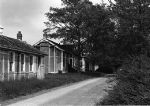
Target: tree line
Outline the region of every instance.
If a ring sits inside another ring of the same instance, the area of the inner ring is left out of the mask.
[[[127,60],[139,55],[143,54],[145,55],[149,55],[149,50],[150,44],[149,46],[150,22],[150,0],[112,0],[114,1],[109,0],[109,5],[104,3],[100,4],[94,5],[88,0],[62,0],[62,8],[56,8],[50,7],[49,12],[45,13],[48,20],[45,24],[48,27],[43,31],[47,33],[48,37],[61,39],[63,44],[67,44],[74,45],[76,49],[75,50],[79,57],[79,59],[81,55],[86,55],[92,62],[97,64],[102,67],[111,67],[115,69],[121,65]]]

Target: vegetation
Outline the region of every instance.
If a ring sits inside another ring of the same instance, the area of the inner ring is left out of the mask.
[[[112,14],[115,18],[117,21],[117,31],[116,50],[117,58],[122,61],[121,62],[122,67],[118,70],[116,78],[117,82],[116,86],[114,86],[113,90],[108,91],[108,95],[102,102],[97,104],[110,105],[146,105],[150,104],[150,74],[150,64],[149,49],[150,51],[149,39],[150,27],[149,29],[150,20],[149,16],[150,10],[150,1],[148,0],[115,0],[115,3],[111,2],[110,9],[112,10]]]
[[[40,91],[40,90],[49,89],[63,85],[76,82],[84,80],[90,78],[92,78],[92,76],[87,75],[79,73],[69,73],[67,74],[51,74],[47,75],[45,79],[41,80],[35,79],[37,78],[29,79],[25,79],[12,81],[8,81],[0,82],[0,101],[2,101],[18,97],[18,96],[22,96],[34,93]]]
[[[112,90],[108,91],[109,95],[105,97],[103,101],[102,102],[97,104],[98,105],[146,105],[150,104],[150,58],[143,55],[140,56],[136,57],[132,60],[131,59],[129,63],[129,61],[121,67],[121,72],[119,69],[116,79],[117,79],[117,83],[113,88]]]
[[[121,60],[125,58],[128,58],[136,56],[149,52],[150,48],[149,47],[149,43],[150,23],[150,17],[149,19],[150,13],[150,7],[149,9],[150,1],[148,0],[123,0],[125,1],[119,0],[114,0],[115,2],[116,3],[109,2],[111,3],[110,8],[112,12],[112,15],[116,21],[117,32],[116,35],[117,39],[116,40],[116,51],[117,59],[119,56]]]
[[[150,54],[150,36],[149,38],[150,30],[150,0],[107,0],[110,2],[110,6],[100,5],[94,5],[87,0],[62,0],[64,7],[62,8],[50,8],[50,12],[46,13],[49,20],[46,24],[49,27],[43,31],[49,32],[52,29],[56,28],[56,32],[52,34],[49,34],[49,37],[58,38],[63,38],[64,43],[68,42],[77,46],[77,50],[79,55],[84,54],[88,54],[87,56],[95,63],[99,65],[103,71],[107,71],[112,68],[116,70],[119,67],[120,70],[117,71],[117,78],[116,76],[117,84],[113,90],[109,91],[109,96],[101,103],[104,104],[150,104],[149,99],[150,86],[149,81],[150,73],[149,75],[149,70],[150,60],[149,62]]]
[[[62,0],[63,6],[62,8],[53,8],[51,7],[49,11],[46,15],[48,18],[48,22],[45,22],[47,28],[43,31],[47,33],[48,37],[53,38],[62,38],[64,44],[71,44],[75,46],[75,50],[78,55],[78,56],[85,55],[89,57],[90,60],[98,64],[104,65],[107,61],[111,60],[111,57],[114,45],[113,44],[115,36],[114,35],[114,22],[112,22],[109,16],[110,12],[107,8],[106,10],[104,5],[94,5],[88,0]],[[57,31],[53,33],[50,32],[55,29]],[[111,63],[113,62],[108,62]]]

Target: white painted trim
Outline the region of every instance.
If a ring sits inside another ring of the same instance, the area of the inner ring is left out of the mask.
[[[16,65],[15,60],[15,55],[16,55],[14,51],[13,54],[13,63],[12,68],[12,72],[15,72],[15,63]],[[15,73],[14,75],[14,81],[15,79]]]
[[[36,73],[36,56],[33,56],[33,72]]]
[[[50,73],[55,74],[59,72],[47,72]]]
[[[23,72],[25,72],[26,71],[25,67],[26,63],[26,54],[24,54],[24,61],[23,68]]]
[[[9,77],[10,65],[10,61],[9,60],[10,54],[8,54],[8,79],[9,81]]]
[[[13,52],[13,61],[12,68],[12,72],[15,72],[15,52]]]
[[[60,50],[64,51],[66,51],[62,49],[49,40],[44,38],[42,39],[33,45],[34,46],[35,46],[41,43],[41,42],[45,42],[43,41],[47,42]]]
[[[35,46],[42,42],[46,40],[47,39],[42,38],[44,39],[42,39],[34,44],[33,46]]]
[[[21,66],[21,54],[17,54],[19,55],[19,72],[22,73]]]
[[[51,60],[50,54],[51,50],[50,49],[51,46],[49,46],[49,50],[48,61],[48,73],[51,72],[50,63],[50,58]]]
[[[65,71],[63,69],[63,51],[61,51],[61,71]]]
[[[80,67],[82,67],[82,71],[85,71],[85,63],[86,65],[85,60],[83,57],[81,61],[82,62],[82,66]]]

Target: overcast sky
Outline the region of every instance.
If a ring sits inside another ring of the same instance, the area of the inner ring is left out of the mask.
[[[42,32],[45,26],[44,26],[43,22],[47,21],[46,20],[45,13],[48,12],[50,6],[53,7],[61,7],[61,0],[0,0],[0,27],[1,25],[4,29],[4,35],[8,36],[9,37],[16,38],[16,35],[18,31],[21,31],[23,35],[23,40],[29,42],[27,43],[33,44],[41,39],[42,39]],[[98,3],[102,0],[89,0],[92,1],[94,3]]]

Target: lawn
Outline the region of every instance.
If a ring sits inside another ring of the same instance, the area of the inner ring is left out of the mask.
[[[69,73],[65,74],[50,74],[46,75],[45,79],[41,80],[39,80],[35,78],[29,79],[25,79],[12,81],[8,81],[0,82],[0,101],[4,101],[10,99],[17,98],[15,97],[23,96],[37,92],[46,89],[44,90],[49,89],[60,86],[72,83],[82,81],[86,79],[92,78],[92,76],[81,73]]]

